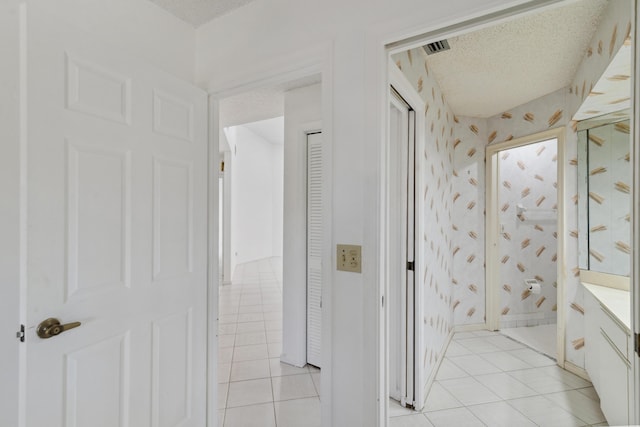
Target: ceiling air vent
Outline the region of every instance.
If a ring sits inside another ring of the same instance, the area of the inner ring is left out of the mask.
[[[430,55],[448,50],[450,49],[449,42],[445,39],[443,40],[442,40],[430,43],[424,46],[423,47],[427,54]]]

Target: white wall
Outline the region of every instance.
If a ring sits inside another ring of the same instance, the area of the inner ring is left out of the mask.
[[[306,140],[305,131],[317,129],[322,115],[321,86],[318,84],[285,92],[285,122],[284,161],[285,165],[284,186],[284,204],[283,283],[283,340],[282,361],[298,366],[303,366],[306,362],[306,218],[307,199],[306,178]]]
[[[231,230],[232,184],[231,180],[232,176],[233,164],[231,151],[225,151],[221,156],[223,155],[225,166],[224,176],[223,203],[223,228],[221,233],[223,240],[223,284],[230,284],[233,270],[235,266],[234,264],[232,268],[231,243]]]
[[[284,145],[272,144],[272,193],[273,197],[272,212],[272,229],[273,233],[272,240],[272,252],[273,256],[282,256],[283,252],[283,238],[284,192]]]
[[[89,32],[118,47],[122,51],[147,62],[176,76],[194,82],[195,58],[195,32],[192,27],[149,1],[145,0],[58,0],[53,2],[49,0],[26,0],[30,12],[48,14],[53,19],[71,24],[84,31]]]
[[[232,162],[231,177],[231,259],[232,277],[235,265],[275,256],[281,256],[282,252],[273,252],[281,246],[274,224],[282,223],[282,219],[274,216],[283,210],[274,206],[282,200],[282,180],[276,178],[282,171],[276,171],[277,167],[282,167],[282,160],[275,160],[282,155],[282,147],[269,142],[243,126],[234,126],[225,131],[231,147]]]
[[[207,85],[214,92],[234,89],[241,85],[322,63],[323,73],[323,126],[329,159],[327,185],[332,191],[329,197],[331,246],[325,252],[331,261],[332,274],[323,297],[323,310],[330,315],[322,330],[331,336],[323,341],[323,394],[322,411],[324,425],[339,426],[372,426],[378,423],[377,384],[381,379],[378,374],[380,293],[378,288],[379,218],[380,149],[384,135],[385,66],[384,43],[430,29],[434,30],[450,24],[525,2],[518,0],[461,0],[453,2],[426,2],[419,0],[398,0],[393,2],[288,0],[258,0],[197,29],[197,81]],[[334,271],[336,243],[363,245],[363,274]]]

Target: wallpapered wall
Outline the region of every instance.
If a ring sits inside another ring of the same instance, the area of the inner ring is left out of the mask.
[[[424,234],[418,237],[423,259],[419,265],[421,270],[416,272],[417,285],[422,287],[424,316],[417,328],[417,333],[421,334],[424,340],[424,348],[419,350],[423,372],[420,382],[422,387],[426,387],[437,363],[444,353],[444,347],[453,324],[452,309],[452,258],[451,235],[452,221],[453,133],[454,117],[435,80],[430,74],[426,62],[426,55],[422,49],[417,49],[397,55],[394,59],[406,77],[425,102],[425,146],[416,148],[416,182],[422,182],[422,188],[416,188],[416,207],[421,216],[415,219],[421,222]]]
[[[426,209],[424,221],[437,229],[435,234],[429,233],[423,243],[429,251],[421,285],[430,290],[425,293],[425,322],[430,326],[423,331],[429,344],[424,352],[427,377],[442,352],[440,343],[444,343],[450,324],[444,327],[442,322],[449,322],[448,316],[453,315],[453,325],[485,323],[485,294],[484,271],[485,145],[537,133],[552,128],[566,126],[565,143],[565,263],[564,271],[558,271],[565,277],[566,360],[580,367],[584,367],[584,310],[582,288],[579,283],[577,209],[577,136],[574,123],[571,119],[628,35],[630,29],[628,2],[609,2],[600,25],[571,86],[554,92],[487,119],[459,117],[453,116],[429,72],[425,54],[419,49],[394,55],[393,59],[416,90],[422,95],[427,107],[427,156],[420,156],[419,167],[426,181],[422,201]],[[447,208],[443,184],[452,183],[449,189],[451,204]],[[451,237],[449,241],[439,232],[440,228]],[[439,129],[440,138],[437,143],[439,150],[434,150]],[[445,174],[451,166],[451,156],[453,160],[451,175]],[[437,188],[438,194],[428,193]],[[445,267],[447,259],[453,260]],[[449,247],[450,254],[443,253]]]
[[[565,108],[567,90],[563,89],[487,119],[475,118],[457,117],[455,125],[454,188],[454,229],[453,233],[454,261],[454,313],[455,325],[477,324],[485,322],[485,284],[484,280],[485,222],[485,146],[491,143],[495,143],[533,134],[552,128],[568,124]],[[572,241],[567,242],[568,262],[577,269],[577,261],[571,262],[572,256],[577,257],[577,245],[576,238],[572,237]],[[568,127],[566,138],[568,149],[575,156],[575,132]],[[577,186],[575,179],[570,177],[567,191],[573,195]],[[575,208],[567,205],[566,209],[569,217],[577,215]],[[578,287],[577,280],[566,288],[573,292]],[[567,224],[573,224],[570,228],[575,231],[577,219],[569,219]],[[575,271],[568,269],[567,276],[573,277]],[[520,311],[511,308],[510,315]],[[555,243],[549,251],[555,253]],[[574,201],[570,199],[569,204],[574,205]],[[570,167],[575,170],[575,165]]]
[[[574,113],[579,109],[583,101],[588,97],[597,97],[598,93],[592,90],[619,49],[630,35],[632,28],[631,15],[631,1],[618,1],[609,1],[592,40],[585,53],[583,61],[579,67],[569,88],[568,110]],[[628,99],[619,99],[621,109],[625,107],[622,103],[629,105]],[[596,111],[592,116],[603,114]]]
[[[453,301],[455,325],[485,323],[485,317],[485,162],[485,147],[488,133],[486,120],[456,116],[454,132],[455,138],[454,142],[453,215],[452,235],[453,239]]]
[[[501,235],[499,239],[501,319],[500,327],[534,326],[539,324],[556,323],[557,285],[557,141],[553,139],[502,151],[498,156],[499,183],[498,190],[499,223],[501,227]],[[536,279],[541,286],[539,294],[529,292],[525,279]]]
[[[579,132],[580,168],[579,179],[585,182],[580,191],[580,219],[584,224],[580,229],[589,229],[587,247],[587,235],[581,235],[581,268],[586,268],[584,259],[589,256],[589,270],[628,276],[630,272],[630,239],[631,235],[630,218],[631,197],[630,192],[631,173],[630,156],[630,134],[629,121],[627,120]],[[582,249],[588,247],[588,253],[583,254]],[[588,222],[586,217],[588,211]]]
[[[465,194],[464,205],[476,203],[484,207],[484,175],[485,145],[496,143],[541,132],[555,127],[566,126],[565,141],[565,166],[567,170],[565,180],[565,255],[566,263],[565,270],[560,272],[565,278],[567,360],[579,366],[584,366],[584,356],[582,350],[584,339],[582,289],[579,283],[577,228],[577,138],[574,123],[569,121],[571,116],[566,107],[567,103],[568,89],[562,89],[487,119],[471,118],[458,118],[454,134],[461,141],[456,148],[455,162],[454,166],[458,176],[454,178],[454,194]],[[463,312],[474,309],[475,313],[482,312],[482,317],[459,315],[456,308],[455,325],[471,324],[484,322],[485,290],[484,275],[480,278],[463,268],[458,270],[459,262],[457,253],[454,265],[454,276],[458,283],[468,283],[472,281],[480,288],[478,292],[467,292],[464,288],[457,285],[453,303],[458,300]],[[478,236],[474,243],[482,249],[478,254],[480,265],[484,265],[484,216],[479,224],[470,224],[471,218],[467,216],[460,221],[461,227],[473,228]],[[472,183],[459,171],[470,168],[468,164],[457,162],[472,148],[480,152],[474,168],[478,185]],[[470,238],[464,233],[457,233],[452,246],[463,249],[469,247]],[[467,132],[472,128],[478,132]]]

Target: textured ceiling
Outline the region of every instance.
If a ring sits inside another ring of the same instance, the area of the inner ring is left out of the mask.
[[[254,122],[281,116],[284,114],[284,92],[276,88],[264,88],[241,94],[220,100],[220,127],[227,127]]]
[[[249,3],[254,0],[149,0],[174,15],[195,27],[202,25],[217,17],[225,14],[231,11]]]
[[[587,47],[597,27],[600,15],[608,0],[581,0],[565,6],[555,8],[449,39],[451,50],[428,56],[427,62],[448,102],[455,114],[474,117],[489,117],[570,85]]]
[[[307,86],[321,82],[320,74],[318,74],[270,87],[257,89],[252,91],[239,94],[231,97],[225,98],[220,101],[220,127],[226,127],[254,122],[281,116],[284,116],[284,94],[286,91]]]

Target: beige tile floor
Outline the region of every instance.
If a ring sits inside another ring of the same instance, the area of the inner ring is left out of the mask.
[[[219,398],[219,425],[226,427],[320,427],[320,370],[311,366],[297,368],[280,362],[282,335],[282,270],[280,258],[273,258],[237,266],[233,284],[220,287],[218,382]]]
[[[402,408],[394,401],[390,401],[390,427],[488,426],[495,427],[546,426],[551,427],[607,425],[599,406],[598,396],[589,382],[556,366],[554,360],[535,351],[516,341],[494,332],[480,331],[455,334],[450,344],[427,399],[424,411],[420,413]]]
[[[504,335],[522,343],[542,353],[554,358],[556,357],[556,347],[557,325],[553,324],[542,325],[536,326],[502,329],[501,332]]]
[[[409,410],[390,400],[390,427],[488,426],[571,426],[608,425],[599,408],[598,398],[590,383],[556,366],[553,360],[499,333],[481,331],[456,334],[447,351],[422,413]],[[219,425],[227,427],[320,427],[320,370],[310,366],[299,368],[280,363],[282,335],[282,272],[281,259],[275,258],[238,266],[233,285],[220,287],[219,358]]]

